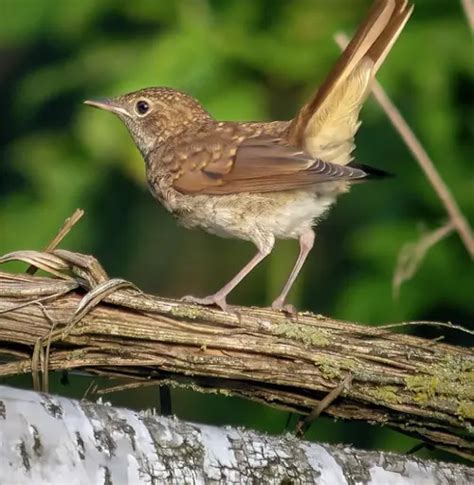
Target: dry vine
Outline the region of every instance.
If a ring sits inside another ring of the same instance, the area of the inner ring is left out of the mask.
[[[292,317],[267,309],[234,307],[231,313],[144,294],[124,280],[110,279],[93,257],[61,250],[51,252],[21,251],[0,258],[0,263],[17,260],[34,265],[56,277],[0,272],[0,352],[11,357],[0,366],[1,377],[33,372],[38,383],[48,370],[82,369],[96,374],[127,377],[137,382],[185,386],[206,392],[219,392],[236,395],[300,413],[315,416],[320,410],[332,417],[367,421],[389,426],[420,438],[430,444],[470,458],[474,457],[474,446],[469,436],[474,420],[474,352],[469,349],[305,313]],[[333,401],[323,398],[338,386],[341,394]],[[350,373],[351,384],[344,389],[340,385]]]

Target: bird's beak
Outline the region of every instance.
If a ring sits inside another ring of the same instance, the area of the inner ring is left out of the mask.
[[[129,112],[125,109],[117,104],[113,99],[105,98],[101,98],[103,99],[89,100],[84,101],[84,104],[97,108],[105,110],[120,115],[120,114],[129,117],[131,116]]]

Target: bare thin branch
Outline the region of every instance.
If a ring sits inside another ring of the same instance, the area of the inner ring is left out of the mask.
[[[14,304],[11,306],[0,310],[0,315],[9,312],[23,308],[29,305],[36,304],[40,304],[43,302],[56,299],[58,297],[66,294],[70,292],[72,287],[71,288],[67,288],[60,292],[35,299],[17,304]],[[75,287],[79,285],[74,285]]]
[[[40,377],[40,372],[42,372],[41,366],[40,362],[42,362],[41,355],[43,348],[41,342],[41,337],[38,337],[35,342],[31,359],[31,373],[32,377],[33,389],[37,391],[41,391]]]
[[[445,322],[423,321],[412,321],[406,322],[388,324],[376,327],[382,329],[390,329],[402,327],[407,326],[422,326],[443,327],[462,332],[472,335],[474,335],[474,331],[466,328],[460,325],[457,325],[450,322]]]
[[[349,373],[345,378],[320,401],[317,407],[312,410],[310,414],[303,418],[298,421],[296,429],[296,435],[301,438],[309,428],[314,421],[319,417],[321,413],[329,407],[343,392],[350,385],[352,381],[352,374]]]
[[[50,252],[54,250],[61,242],[64,238],[71,230],[77,222],[81,219],[85,212],[81,209],[76,209],[70,217],[66,219],[57,234],[46,247],[44,250],[46,252]],[[31,275],[37,271],[37,267],[30,265],[26,272]]]
[[[431,232],[424,234],[417,242],[410,242],[403,245],[399,252],[396,266],[392,280],[393,297],[398,298],[401,285],[412,278],[419,268],[422,261],[431,247],[435,245],[454,231],[454,224],[451,220],[444,225]]]
[[[95,394],[102,395],[125,391],[125,390],[138,389],[145,387],[157,387],[161,385],[161,383],[156,381],[157,380],[149,381],[141,380],[136,382],[129,382],[125,384],[110,386],[105,388],[97,389]]]
[[[444,206],[471,258],[474,258],[474,237],[470,226],[446,184],[439,174],[435,167],[433,162],[397,108],[377,81],[374,81],[372,91],[377,101],[382,107],[390,120],[399,133],[409,149],[412,153]],[[335,34],[335,41],[342,49],[347,45],[348,39],[346,35],[342,33]]]

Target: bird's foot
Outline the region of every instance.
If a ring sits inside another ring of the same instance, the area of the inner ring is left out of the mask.
[[[218,293],[202,298],[196,297],[189,295],[182,297],[181,300],[185,302],[194,303],[207,306],[215,305],[222,309],[223,311],[227,311],[227,305],[225,296]]]
[[[292,315],[296,315],[297,311],[294,305],[290,304],[285,304],[283,299],[277,298],[278,299],[274,300],[271,306],[272,309],[275,310],[281,311],[288,314]]]

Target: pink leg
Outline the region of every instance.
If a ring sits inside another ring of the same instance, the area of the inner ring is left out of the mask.
[[[211,305],[215,304],[225,311],[227,307],[226,298],[229,293],[262,261],[265,257],[269,255],[273,247],[273,240],[271,246],[259,249],[258,253],[243,267],[237,275],[233,278],[217,292],[204,298],[198,298],[191,296],[182,297],[184,301],[196,303],[203,305]]]
[[[280,295],[273,301],[272,306],[273,309],[283,309],[286,298],[304,263],[308,255],[314,244],[315,235],[313,230],[309,229],[300,236],[299,240],[300,246],[300,250],[298,258],[294,267]]]

